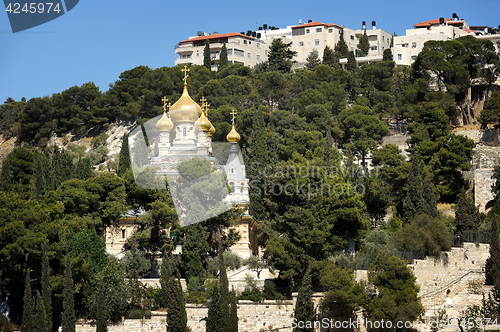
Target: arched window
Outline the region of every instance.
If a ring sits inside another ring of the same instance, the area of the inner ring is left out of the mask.
[[[230,182],[232,183],[229,183],[230,187],[231,194],[232,193],[234,193],[234,183]]]
[[[186,128],[183,128],[183,137],[186,137],[187,136],[187,132]]]

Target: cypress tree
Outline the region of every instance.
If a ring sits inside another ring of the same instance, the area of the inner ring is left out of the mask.
[[[46,192],[52,191],[52,190],[56,189],[54,186],[54,176],[52,160],[52,154],[51,149],[47,147],[44,152],[45,157],[43,160],[43,168],[46,187]]]
[[[237,305],[237,297],[235,292],[233,288],[230,294],[230,310],[229,319],[228,332],[238,332],[238,326]]]
[[[107,332],[107,320],[106,313],[105,300],[104,287],[103,280],[102,277],[99,283],[99,290],[97,300],[97,308],[96,313],[97,311],[96,324],[96,332]]]
[[[47,254],[47,247],[46,243],[42,243],[42,278],[41,282],[42,290],[42,300],[45,308],[46,324],[46,331],[52,331],[52,302],[51,298],[52,292],[50,284],[50,271],[49,262]]]
[[[228,57],[228,53],[227,48],[225,43],[224,43],[221,49],[219,63],[219,70],[229,65]]]
[[[392,52],[390,48],[388,48],[383,51],[383,61],[393,61],[393,57]]]
[[[225,327],[227,332],[233,332],[228,330],[230,321],[230,310],[229,305],[230,301],[229,296],[229,285],[227,275],[226,266],[224,260],[223,253],[224,251],[220,242],[219,243],[219,261],[220,265],[219,267],[220,271],[219,275],[220,285],[220,304],[221,308],[220,308],[222,315],[223,326]]]
[[[439,213],[437,209],[437,198],[435,193],[434,186],[430,179],[430,175],[426,175],[423,182],[422,191],[423,205],[422,212],[434,218],[438,217]]]
[[[131,166],[130,155],[129,146],[128,135],[126,132],[123,136],[121,149],[119,155],[119,163],[117,173],[118,176],[122,177]]]
[[[336,59],[335,58],[334,51],[327,45],[324,50],[323,54],[322,63],[323,64],[333,67],[338,67],[338,63]]]
[[[268,164],[269,160],[267,138],[266,125],[264,117],[265,108],[259,107],[257,110],[257,114],[253,119],[253,129],[250,135],[249,146],[250,150],[248,154],[251,166],[248,171],[250,182],[250,195],[251,215],[257,220],[264,220],[266,215],[266,210],[263,198],[264,187],[263,170]]]
[[[312,288],[311,280],[310,271],[308,270],[305,275],[301,286],[299,290],[294,312],[294,316],[297,321],[304,321],[302,322],[312,321],[312,322],[316,320],[316,312],[312,298],[313,293]],[[303,331],[314,332],[314,328],[298,328],[298,327],[293,330],[295,332],[299,331]]]
[[[367,56],[369,52],[370,48],[370,45],[366,30],[365,28],[364,33],[359,39],[359,41],[357,47],[362,53],[363,55],[361,56]]]
[[[25,280],[25,286],[23,304],[23,312],[21,330],[23,332],[35,332],[34,311],[34,299],[32,293],[31,286],[30,271],[28,270]]]
[[[165,308],[167,308],[168,303],[167,302],[168,295],[169,289],[168,290],[169,282],[169,281],[172,275],[172,270],[170,261],[169,257],[166,252],[165,252],[163,256],[162,262],[160,270],[160,278],[159,278],[161,289],[161,306]]]
[[[208,305],[208,310],[206,328],[206,332],[225,332],[225,326],[223,326],[224,321],[223,320],[223,316],[221,310],[221,306],[219,286],[219,282],[217,280],[211,292],[210,301]]]
[[[37,290],[36,303],[36,312],[34,325],[37,332],[49,332],[52,331],[48,329],[48,316],[45,309],[45,304],[43,298],[43,297]]]
[[[210,43],[208,39],[206,39],[203,53],[204,57],[204,61],[203,65],[209,70],[211,70],[211,56]]]
[[[186,270],[186,277],[188,281],[192,278],[196,277],[201,284],[205,279],[205,260],[206,254],[209,250],[206,233],[206,227],[200,223],[196,223],[186,227],[185,239],[183,243],[181,259]]]
[[[349,50],[344,38],[344,32],[342,28],[340,35],[339,40],[335,46],[334,49],[334,55],[337,60],[338,61],[343,58],[348,58],[349,54]]]
[[[457,234],[462,235],[465,231],[470,230],[474,230],[478,228],[480,224],[479,212],[472,199],[467,196],[465,188],[463,187],[458,199],[457,206],[455,214],[455,222],[456,230]]]
[[[353,72],[356,70],[357,66],[357,65],[354,53],[353,51],[350,51],[348,54],[347,58],[348,62],[347,60],[346,70]]]
[[[72,274],[70,258],[69,252],[66,257],[66,264],[64,272],[64,279],[63,300],[62,323],[62,332],[75,332],[75,321],[76,323],[74,300],[74,284]]]
[[[163,258],[161,268],[160,282],[162,290],[162,304],[167,308],[166,331],[169,332],[187,332],[187,316],[184,297],[179,279],[176,279],[173,272],[171,261],[169,256],[165,251]]]
[[[486,317],[493,319],[500,319],[500,248],[498,222],[498,216],[494,215],[491,221],[490,249],[489,250],[490,256],[488,264],[490,266],[489,273],[493,283],[493,289],[488,295],[488,300],[483,296],[483,310]]]
[[[33,195],[35,199],[40,199],[38,198],[46,193],[46,189],[45,176],[43,168],[43,163],[41,159],[43,159],[44,155],[45,154],[39,153],[35,153],[34,158],[34,169],[33,173],[34,183]]]
[[[92,170],[91,165],[90,158],[86,157],[84,158],[80,158],[77,163],[75,171],[75,178],[82,180],[86,180],[92,177]]]
[[[407,190],[405,194],[402,202],[403,212],[403,218],[405,222],[408,222],[417,216],[423,213],[423,208],[424,204],[423,199],[423,191],[422,182],[419,169],[420,160],[417,155],[413,159],[412,163],[408,177],[407,184]]]

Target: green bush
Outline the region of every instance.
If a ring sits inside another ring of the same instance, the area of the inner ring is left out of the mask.
[[[126,314],[125,318],[128,319],[141,319],[145,318],[146,319],[150,319],[151,317],[151,311],[149,310],[135,309],[131,309],[127,311]]]

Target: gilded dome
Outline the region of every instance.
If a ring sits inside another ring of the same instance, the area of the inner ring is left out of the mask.
[[[232,129],[228,134],[226,138],[228,142],[233,143],[237,143],[239,142],[241,138],[239,134],[236,132],[234,122],[233,120]]]
[[[168,116],[167,117],[165,110],[160,120],[156,123],[156,128],[161,131],[171,131],[171,130],[173,127],[173,123]]]
[[[177,102],[174,103],[170,108],[169,114],[172,121],[175,122],[185,122],[189,121],[194,122],[202,115],[202,109],[197,103],[193,101],[189,95],[187,88],[187,84],[184,84],[184,90],[182,95]]]
[[[215,127],[212,125],[209,130],[208,132],[208,136],[212,137],[211,136],[215,133]]]

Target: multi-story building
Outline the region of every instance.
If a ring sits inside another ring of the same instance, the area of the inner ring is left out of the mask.
[[[467,24],[467,23],[460,19],[454,14],[452,19],[446,18],[442,18],[418,23],[414,25],[414,29],[408,29],[405,36],[394,36],[394,45],[392,49],[393,58],[397,66],[410,66],[418,55],[422,50],[425,43],[430,40],[444,41],[449,40],[453,40],[459,37],[471,34],[475,36],[475,31],[471,30]]]
[[[375,57],[383,55],[384,50],[391,47],[391,41],[393,36],[389,33],[381,29],[376,29],[376,22],[372,21],[372,29],[367,29],[364,20],[362,24],[362,29],[354,30],[355,37],[359,42],[359,39],[364,33],[366,31],[370,45],[370,49],[366,57]]]
[[[252,67],[261,62],[267,60],[267,53],[268,47],[263,40],[239,33],[227,33],[223,34],[213,33],[214,34],[199,33],[198,36],[193,36],[186,40],[179,42],[175,49],[175,53],[180,56],[175,61],[175,65],[203,65],[204,61],[204,55],[205,41],[208,40],[210,44],[211,57],[212,63],[212,70],[217,70],[219,63],[222,46],[225,44],[228,51],[228,57],[229,63],[242,63],[248,66]]]

